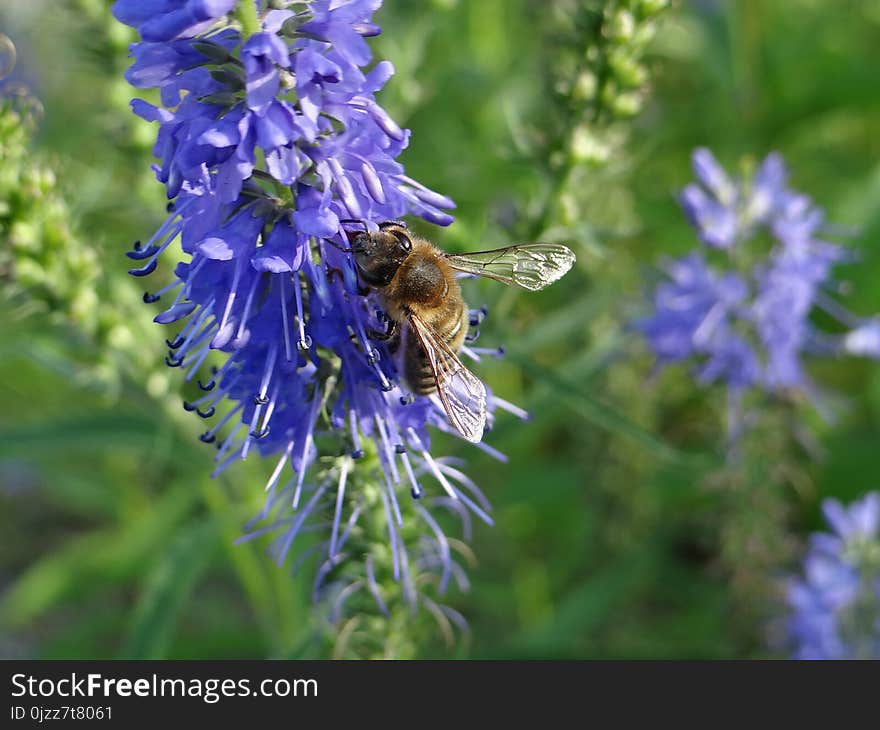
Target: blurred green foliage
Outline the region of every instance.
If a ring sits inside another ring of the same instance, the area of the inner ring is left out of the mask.
[[[511,457],[508,465],[438,435],[431,451],[458,454],[494,503],[495,527],[476,526],[470,593],[448,598],[470,621],[471,634],[451,651],[435,623],[403,655],[481,657],[723,657],[767,654],[778,577],[789,568],[824,496],[851,498],[877,486],[880,427],[880,370],[870,362],[821,362],[812,374],[836,396],[833,421],[824,420],[802,404],[769,407],[735,464],[724,463],[723,393],[696,389],[682,369],[652,375],[650,357],[626,325],[640,310],[660,256],[688,251],[695,241],[673,198],[687,180],[691,148],[708,145],[729,168],[777,148],[793,169],[794,184],[827,207],[830,220],[856,227],[860,264],[841,271],[851,307],[864,313],[880,310],[880,212],[880,103],[873,76],[880,63],[880,3],[821,0],[680,1],[654,21],[640,15],[664,3],[556,0],[385,0],[375,55],[393,60],[398,72],[380,99],[414,138],[403,159],[412,176],[457,199],[459,220],[447,231],[420,230],[451,250],[482,248],[538,236],[570,241],[580,256],[575,272],[535,297],[482,282],[467,284],[470,303],[490,307],[481,339],[506,344],[509,358],[475,368],[495,391],[535,413],[527,425],[502,416],[487,441]],[[16,285],[13,267],[3,267],[0,308],[0,655],[6,657],[313,657],[333,654],[311,602],[308,574],[291,576],[265,556],[266,541],[231,544],[260,505],[269,465],[251,461],[211,481],[211,452],[196,440],[199,425],[180,410],[177,379],[161,369],[162,332],[125,274],[124,249],[156,228],[165,211],[161,190],[148,171],[151,129],[124,109],[131,92],[121,78],[128,31],[111,20],[104,0],[0,4],[0,27],[18,46],[18,74],[45,108],[37,139],[26,155],[2,126],[2,200],[21,200],[25,190],[10,188],[11,157],[35,179],[40,204],[28,209],[37,247],[67,236],[88,264],[81,272],[73,259],[42,288]],[[4,226],[0,262],[18,238]],[[88,307],[67,305],[95,293]],[[627,28],[645,33],[635,44]]]

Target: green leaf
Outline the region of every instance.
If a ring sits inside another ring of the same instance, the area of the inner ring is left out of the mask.
[[[541,654],[570,650],[572,637],[588,636],[601,628],[641,585],[652,569],[656,569],[657,560],[644,552],[622,558],[578,586],[569,590],[561,604],[556,607],[551,618],[517,637],[512,644],[517,654],[537,652]]]
[[[196,501],[197,493],[193,490],[180,489],[169,493],[134,520],[115,529],[92,533],[71,540],[60,549],[39,560],[14,581],[0,601],[0,621],[14,627],[24,625],[65,602],[94,591],[97,586],[104,586],[125,581],[138,574],[154,554],[169,540]]]
[[[68,420],[56,420],[0,430],[0,457],[11,455],[18,457],[29,454],[42,454],[55,449],[87,448],[104,451],[111,448],[126,447],[143,448],[146,439],[153,439],[159,429],[153,420],[130,411],[118,416],[115,412]]]
[[[217,523],[212,520],[202,520],[184,526],[182,530],[160,554],[144,582],[140,598],[134,613],[133,623],[120,658],[131,659],[157,659],[166,657],[166,650],[175,628],[182,608],[216,553],[219,545],[219,531]]]
[[[627,417],[617,409],[603,402],[581,387],[531,359],[514,353],[509,353],[509,359],[519,365],[534,378],[550,385],[567,395],[563,402],[584,418],[600,428],[628,437],[650,450],[661,459],[676,462],[696,468],[705,468],[713,462],[706,454],[697,454],[684,452],[671,446]]]

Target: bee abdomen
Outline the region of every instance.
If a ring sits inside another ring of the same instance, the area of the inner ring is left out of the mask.
[[[422,347],[418,338],[409,333],[407,334],[403,366],[405,380],[415,395],[429,395],[436,391],[436,383],[434,373],[427,355]],[[464,339],[467,329],[467,311],[463,302],[459,301],[455,315],[448,321],[452,324],[444,330],[438,329],[438,333],[454,352],[458,352]],[[442,358],[442,353],[437,352],[437,356]]]
[[[428,395],[436,391],[436,384],[432,367],[426,354],[422,348],[418,338],[413,336],[407,338],[404,365],[404,375],[407,383],[415,395]]]

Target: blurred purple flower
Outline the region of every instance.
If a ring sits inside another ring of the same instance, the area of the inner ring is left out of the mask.
[[[723,382],[736,392],[752,386],[769,392],[791,388],[812,390],[801,361],[804,353],[827,354],[850,353],[880,358],[875,321],[859,319],[833,300],[828,292],[833,288],[832,266],[849,258],[842,246],[822,240],[827,231],[823,211],[805,196],[788,188],[786,169],[779,154],[770,154],[749,179],[732,180],[707,149],[697,149],[693,155],[693,167],[700,184],[689,184],[679,198],[686,216],[706,249],[666,263],[664,267],[669,279],[656,286],[653,315],[636,322],[661,365],[692,360],[700,382]],[[841,336],[816,330],[809,317],[816,307],[824,310],[851,331]],[[768,251],[761,251],[762,234],[772,242]],[[709,265],[705,254],[721,259],[720,266]]]
[[[788,633],[795,659],[880,659],[880,492],[873,492],[846,508],[837,500],[826,500],[823,505],[824,516],[833,533],[814,533],[804,563],[803,576],[791,580],[788,587],[787,600],[789,610]]]
[[[117,0],[113,7],[113,14],[120,22],[137,28],[144,41],[169,41],[182,36],[193,36],[212,25],[219,19],[223,17],[234,7],[236,0]]]
[[[379,32],[370,20],[380,0],[316,0],[296,13],[286,9],[261,12],[262,31],[245,40],[227,15],[233,1],[158,0],[154,2],[118,1],[113,8],[117,18],[140,29],[144,42],[134,44],[128,78],[137,88],[160,88],[162,106],[134,99],[133,111],[158,125],[156,177],[167,186],[170,215],[151,240],[127,254],[139,264],[129,273],[142,277],[155,271],[160,255],[177,239],[187,259],[176,264],[174,282],[144,297],[146,301],[171,300],[156,322],[183,322],[169,342],[168,366],[183,368],[187,381],[197,376],[212,353],[223,353],[226,362],[197,383],[202,392],[183,407],[215,422],[200,438],[218,446],[216,474],[253,452],[277,458],[262,519],[274,514],[273,526],[285,528],[277,550],[282,560],[309,520],[333,513],[331,537],[323,546],[329,566],[336,566],[360,508],[352,509],[347,529],[343,509],[349,467],[317,469],[318,441],[329,433],[345,440],[351,461],[369,454],[381,465],[380,487],[396,579],[408,580],[397,491],[401,486],[420,498],[426,474],[441,486],[445,505],[459,515],[463,507],[489,522],[488,506],[467,477],[430,456],[427,424],[454,433],[443,412],[430,398],[413,398],[402,385],[385,345],[369,339],[369,331],[385,329],[376,300],[360,291],[341,220],[358,219],[373,223],[413,214],[440,225],[450,224],[452,201],[406,176],[397,158],[410,139],[373,98],[394,71],[386,60],[364,70],[372,58],[364,38]],[[444,571],[452,570],[448,552],[440,549]]]

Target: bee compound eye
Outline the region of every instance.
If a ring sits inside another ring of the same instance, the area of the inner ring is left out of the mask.
[[[393,234],[405,252],[406,251],[410,251],[412,248],[412,241],[409,236],[405,233],[401,231],[394,231]]]

